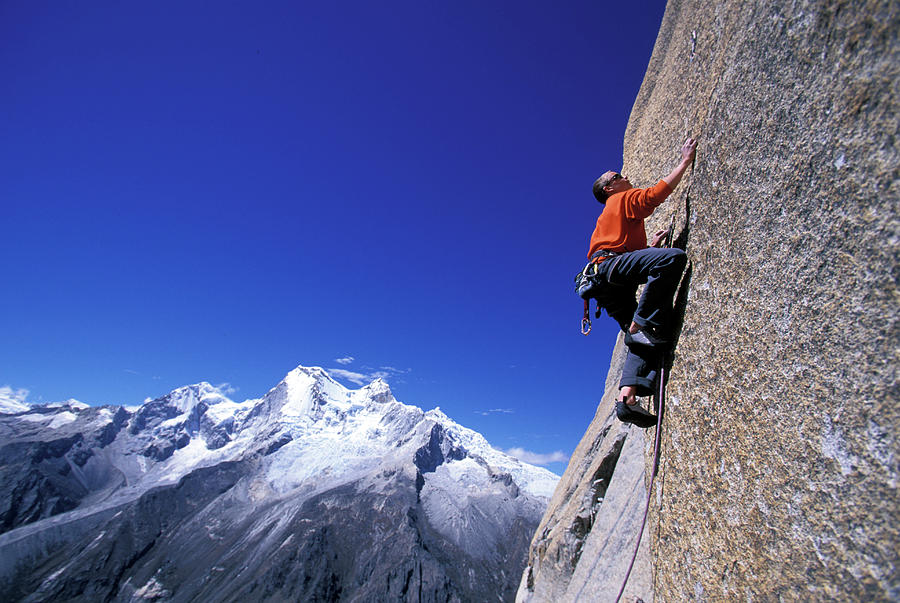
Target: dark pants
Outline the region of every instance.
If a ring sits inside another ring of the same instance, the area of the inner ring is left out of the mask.
[[[598,274],[606,282],[597,298],[598,304],[627,332],[632,321],[642,328],[649,327],[667,335],[671,327],[672,301],[687,261],[687,255],[681,249],[663,248],[649,248],[626,253],[606,260],[600,264]],[[633,346],[627,355],[619,387],[636,386],[640,396],[650,395],[655,391],[656,372],[659,362],[659,351]],[[638,286],[647,283],[639,301],[634,300]]]

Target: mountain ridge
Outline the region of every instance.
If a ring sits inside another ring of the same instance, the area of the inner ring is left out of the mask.
[[[387,383],[379,379],[355,391],[344,388],[319,367],[296,367],[262,397],[237,403],[206,381],[181,387],[128,411],[124,407],[32,406],[25,412],[0,415],[0,479],[10,495],[0,511],[4,526],[0,539],[0,591],[19,599],[92,596],[115,600],[154,598],[185,600],[218,592],[270,593],[265,597],[374,597],[415,587],[445,600],[468,600],[485,596],[511,600],[530,537],[559,477],[544,469],[527,465],[491,447],[481,435],[456,423],[439,409],[425,410],[396,401]],[[179,570],[170,567],[172,550],[194,551]],[[243,567],[255,569],[238,581],[232,573]],[[97,564],[106,568],[109,580],[96,577]],[[287,579],[285,572],[307,576],[298,583]],[[413,568],[412,574],[394,575],[396,567]]]

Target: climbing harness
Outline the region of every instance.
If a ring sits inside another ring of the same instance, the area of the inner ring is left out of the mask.
[[[590,299],[596,296],[597,292],[604,284],[604,280],[599,274],[599,267],[602,262],[608,259],[619,256],[625,253],[600,249],[593,254],[590,261],[581,272],[575,276],[575,291],[584,301],[584,309],[581,324],[581,332],[584,336],[589,334],[591,330],[590,309]],[[599,304],[595,316],[600,317],[600,309]]]

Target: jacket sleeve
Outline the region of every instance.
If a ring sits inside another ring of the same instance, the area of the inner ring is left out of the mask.
[[[628,218],[637,219],[643,219],[649,217],[656,208],[672,193],[672,189],[664,180],[660,180],[657,184],[652,187],[644,189],[632,189],[625,192],[624,207],[625,214]]]

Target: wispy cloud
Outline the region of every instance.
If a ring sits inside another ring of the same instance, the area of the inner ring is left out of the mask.
[[[335,358],[335,362],[342,365],[348,365],[354,362],[355,358],[351,356],[348,356],[336,359]]]
[[[337,368],[331,368],[327,370],[332,376],[349,381],[358,385],[364,385],[372,381],[375,377],[370,378],[366,375],[361,373]]]
[[[569,456],[561,451],[557,451],[549,453],[539,453],[526,450],[520,447],[515,447],[502,451],[507,454],[523,462],[538,465],[546,465],[552,463],[568,461]]]
[[[224,382],[217,385],[215,385],[216,389],[217,389],[227,396],[236,393],[239,389],[238,387],[234,386],[228,382]]]
[[[25,389],[14,389],[9,386],[0,386],[0,408],[14,411],[23,411],[29,409],[28,404],[25,400],[29,394],[29,390]]]
[[[399,369],[388,366],[384,366],[376,368],[364,366],[361,371],[351,371],[346,369],[336,368],[330,368],[326,370],[334,377],[346,380],[361,386],[366,385],[379,378],[386,380],[393,377],[411,372],[411,369]]]
[[[390,374],[402,374],[409,373],[413,370],[409,368],[401,369],[389,366],[383,366],[378,368]]]
[[[512,409],[506,408],[496,408],[494,409],[482,410],[474,411],[474,413],[484,416],[488,416],[494,414],[513,414],[516,412]]]
[[[410,373],[412,369],[400,369],[388,366],[383,366],[376,369],[368,369],[372,372],[368,374],[373,378],[380,378],[385,379],[399,375]],[[369,368],[368,366],[363,368]]]

